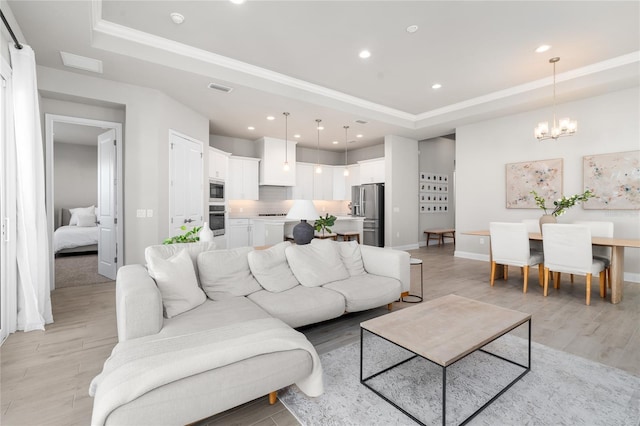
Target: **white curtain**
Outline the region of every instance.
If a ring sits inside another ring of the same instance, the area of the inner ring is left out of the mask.
[[[10,44],[10,51],[12,71],[12,88],[17,174],[17,230],[16,243],[18,270],[18,303],[17,328],[24,331],[43,330],[45,324],[53,322],[50,297],[49,248],[45,204],[45,180],[42,135],[38,99],[34,51],[25,44],[21,50]]]

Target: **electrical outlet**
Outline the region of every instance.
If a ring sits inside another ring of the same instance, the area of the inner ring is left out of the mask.
[[[240,213],[244,212],[243,211],[243,207],[240,207],[239,210]]]
[[[484,238],[480,238],[479,240],[479,244],[482,245],[486,244],[485,243],[485,239]]]
[[[400,238],[400,234],[401,233],[397,232],[397,238]]]

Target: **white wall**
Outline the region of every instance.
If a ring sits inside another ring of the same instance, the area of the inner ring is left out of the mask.
[[[449,201],[448,205],[449,211],[446,213],[420,213],[419,220],[418,237],[421,245],[426,245],[426,239],[424,233],[424,229],[451,228],[455,228],[455,194],[454,190],[455,152],[455,141],[448,138],[440,137],[431,139],[425,140],[419,142],[419,172],[446,174],[449,179]],[[437,244],[433,239],[431,244]]]
[[[402,249],[411,249],[418,248],[419,242],[416,229],[419,219],[419,198],[418,141],[394,135],[385,136],[385,245],[384,246]]]
[[[538,122],[552,119],[552,109],[548,108],[482,122],[458,128],[456,132],[456,221],[457,235],[456,256],[488,259],[488,241],[481,245],[479,237],[464,235],[465,231],[488,229],[489,221],[519,221],[525,218],[538,218],[543,212],[539,209],[505,209],[505,164],[526,161],[563,158],[563,194],[570,195],[583,192],[583,156],[587,155],[640,150],[640,87],[629,89],[570,103],[558,105],[558,112],[578,121],[578,131],[575,136],[539,142],[533,137],[533,130]],[[558,219],[561,224],[580,220],[604,220],[614,222],[615,237],[640,238],[640,210],[585,210],[577,205]],[[625,251],[625,280],[640,281],[640,249],[627,249]]]
[[[97,205],[97,146],[82,145],[57,142],[54,145],[54,210],[56,215],[62,207],[66,208],[85,207],[92,205]],[[57,215],[53,221],[57,225]]]
[[[201,141],[206,146],[209,140],[208,119],[156,90],[45,67],[37,66],[38,88],[45,93],[54,93],[58,96],[68,96],[102,101],[125,106],[124,153],[124,264],[144,263],[144,250],[148,245],[158,244],[170,234],[169,217],[169,130],[172,129]],[[154,217],[141,219],[136,217],[136,209],[153,209]],[[208,150],[204,150],[204,164],[208,164]],[[203,188],[207,180],[203,172]],[[203,192],[203,203],[207,195]]]

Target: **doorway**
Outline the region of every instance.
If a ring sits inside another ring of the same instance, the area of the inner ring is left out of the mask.
[[[107,278],[113,280],[119,267],[123,264],[123,207],[122,156],[122,127],[121,123],[50,114],[45,114],[46,161],[46,193],[47,219],[51,254],[50,258],[51,286],[55,288],[56,267],[55,256],[56,252],[97,252],[97,272]],[[73,151],[73,160],[69,165],[79,167],[75,176],[73,170],[56,170],[55,161],[56,146]],[[55,231],[65,224],[67,228],[60,231],[76,231],[82,235],[85,231],[92,233],[92,241],[86,240],[83,235],[70,237],[79,240],[69,244],[77,247],[67,247],[67,235]],[[59,181],[76,181],[75,185],[66,183],[68,189],[56,197],[56,176]],[[93,169],[92,179],[79,175],[80,169],[90,177]],[[85,152],[84,160],[80,152]]]

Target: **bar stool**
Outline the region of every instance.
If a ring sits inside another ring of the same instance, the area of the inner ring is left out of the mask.
[[[419,266],[420,268],[421,282],[421,286],[420,295],[414,295],[410,294],[401,298],[401,302],[412,303],[419,303],[423,301],[423,269],[422,265],[423,263],[422,259],[414,258],[410,258],[410,266]],[[404,297],[412,297],[418,300],[405,300]]]
[[[327,233],[325,232],[324,234],[317,232],[315,233],[314,234],[314,238],[321,239],[331,239],[335,241],[337,241],[337,234],[335,233]]]
[[[355,231],[347,231],[343,232],[337,232],[336,235],[342,237],[343,241],[349,241],[354,240],[358,242],[358,244],[360,243],[359,238],[359,232]]]

